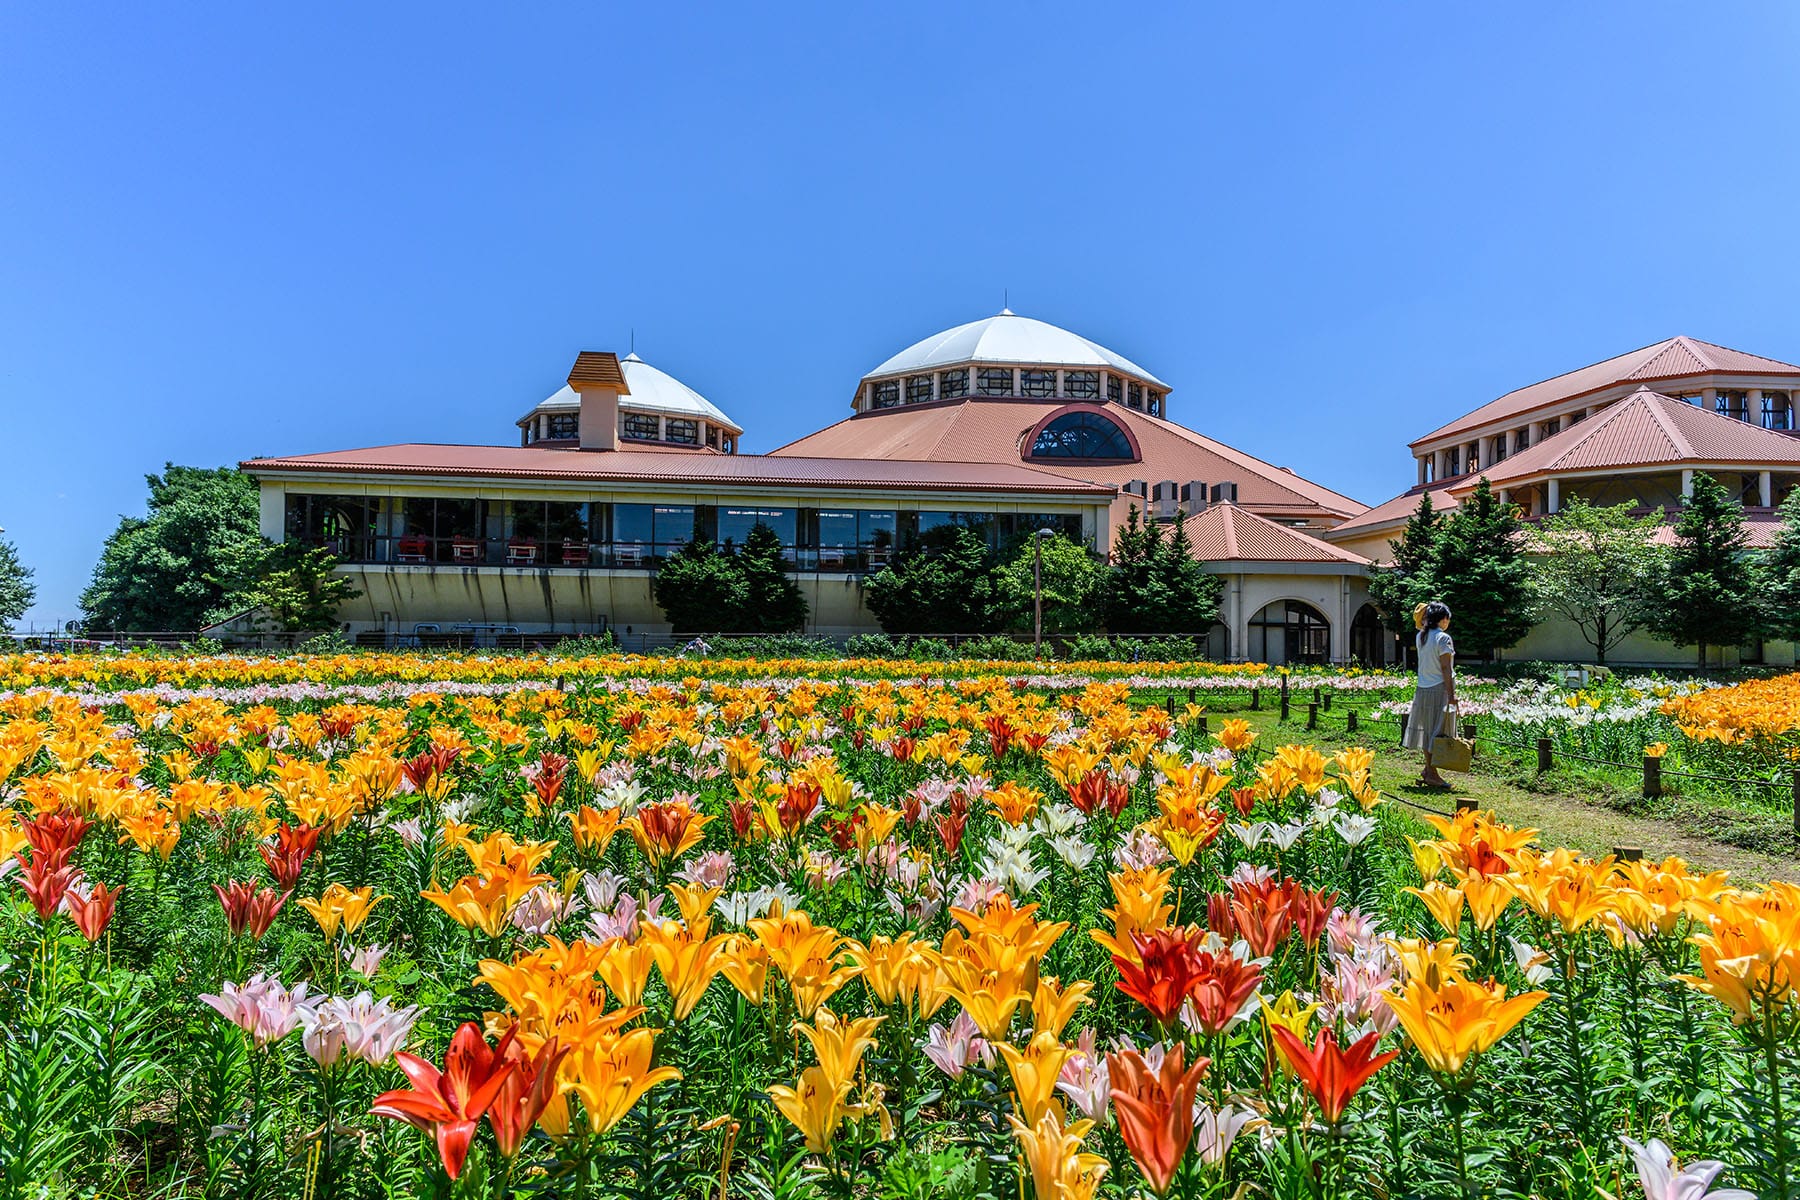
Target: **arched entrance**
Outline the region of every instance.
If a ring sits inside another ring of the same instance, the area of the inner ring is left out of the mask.
[[[1350,630],[1350,652],[1352,657],[1363,666],[1372,668],[1383,665],[1385,661],[1385,649],[1390,639],[1377,611],[1373,605],[1364,604],[1358,611],[1353,619]]]
[[[1325,663],[1330,657],[1330,624],[1318,610],[1301,601],[1285,600],[1267,604],[1251,618],[1247,627],[1246,658],[1275,665],[1289,663]]]

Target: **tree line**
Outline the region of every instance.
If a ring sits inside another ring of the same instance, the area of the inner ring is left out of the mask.
[[[1768,548],[1752,548],[1741,502],[1711,475],[1697,471],[1673,527],[1635,505],[1595,506],[1577,497],[1528,528],[1516,507],[1501,502],[1484,476],[1464,503],[1449,516],[1435,510],[1427,492],[1399,538],[1389,543],[1393,562],[1370,573],[1370,596],[1390,630],[1411,636],[1415,605],[1439,598],[1451,607],[1458,647],[1484,659],[1516,644],[1539,622],[1560,617],[1575,627],[1601,664],[1629,635],[1642,631],[1677,646],[1695,646],[1702,667],[1709,647],[1737,646],[1756,636],[1800,640],[1800,490],[1785,498],[1778,511],[1779,524]]]

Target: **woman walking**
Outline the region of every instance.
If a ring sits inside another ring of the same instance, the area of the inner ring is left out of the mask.
[[[1433,765],[1433,744],[1442,731],[1446,715],[1457,708],[1453,670],[1454,644],[1448,632],[1451,616],[1449,608],[1439,600],[1415,608],[1414,618],[1417,629],[1418,663],[1417,685],[1407,722],[1403,746],[1424,752],[1424,764],[1421,785],[1438,790],[1449,790],[1449,785]]]

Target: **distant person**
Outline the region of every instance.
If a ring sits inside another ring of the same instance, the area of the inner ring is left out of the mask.
[[[1442,732],[1446,715],[1455,711],[1457,705],[1453,671],[1454,645],[1448,630],[1451,619],[1450,608],[1439,600],[1415,608],[1414,619],[1417,628],[1418,664],[1417,684],[1406,727],[1403,745],[1423,752],[1424,763],[1421,785],[1434,789],[1448,790],[1450,786],[1433,764],[1433,742]]]

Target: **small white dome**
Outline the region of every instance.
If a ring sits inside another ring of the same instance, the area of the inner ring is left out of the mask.
[[[1167,385],[1133,361],[1066,329],[1008,311],[949,329],[922,340],[891,357],[863,377],[869,379],[968,363],[1041,364],[1049,366],[1110,368],[1166,389]]]
[[[629,392],[618,399],[623,411],[646,411],[702,419],[741,433],[741,427],[707,399],[667,373],[650,365],[633,353],[622,359],[620,365]],[[566,385],[534,408],[533,414],[540,412],[579,411],[579,395]]]

